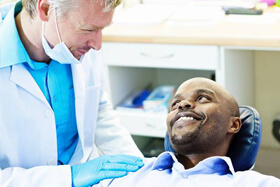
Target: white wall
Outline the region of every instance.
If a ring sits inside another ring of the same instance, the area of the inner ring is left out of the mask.
[[[261,116],[263,124],[263,135],[262,146],[269,147],[273,147],[280,148],[280,143],[276,141],[272,134],[272,122],[274,117],[276,113],[280,113],[280,52],[256,51],[255,54],[255,107],[259,112]]]

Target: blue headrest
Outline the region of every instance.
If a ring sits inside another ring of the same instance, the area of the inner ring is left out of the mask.
[[[227,155],[231,158],[235,171],[243,171],[251,169],[254,165],[257,155],[261,142],[262,125],[260,117],[258,112],[254,108],[246,106],[240,106],[240,115],[242,123],[242,126],[239,132],[235,136],[231,144]],[[169,141],[168,133],[166,133],[165,140],[165,150],[168,151],[175,152],[171,146]]]

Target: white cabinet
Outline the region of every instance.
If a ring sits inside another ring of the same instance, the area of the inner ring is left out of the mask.
[[[106,70],[107,83],[110,96],[114,107],[121,103],[130,93],[138,89],[143,89],[149,85],[153,88],[160,85],[173,85],[178,86],[184,81],[193,77],[204,77],[214,79],[219,83],[226,87],[237,99],[240,104],[245,104],[253,106],[254,97],[253,92],[253,51],[239,50],[214,46],[185,45],[165,44],[126,43],[113,43],[105,42],[103,45],[103,54]],[[138,112],[117,111],[121,121],[122,125],[126,126],[132,135],[148,136],[153,137],[164,137],[166,130],[165,115],[153,114]]]

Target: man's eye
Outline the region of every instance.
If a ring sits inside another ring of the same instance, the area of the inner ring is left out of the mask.
[[[210,101],[210,99],[208,97],[204,96],[199,96],[197,99],[197,101],[202,102]]]

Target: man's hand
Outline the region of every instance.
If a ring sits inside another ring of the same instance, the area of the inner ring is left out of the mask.
[[[127,155],[110,155],[106,156],[102,156],[95,159],[89,161],[85,163],[71,166],[72,180],[73,187],[88,186],[98,183],[102,180],[106,179],[122,177],[126,175],[127,175],[128,172],[132,172],[136,171],[144,165],[142,159],[138,157]]]

